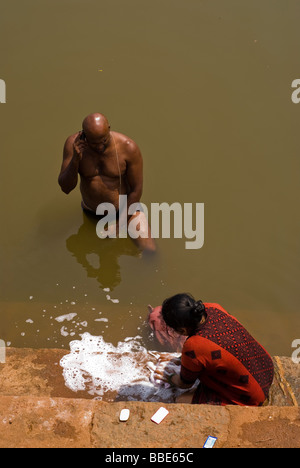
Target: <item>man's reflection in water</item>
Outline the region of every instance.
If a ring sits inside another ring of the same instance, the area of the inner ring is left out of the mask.
[[[69,237],[66,242],[66,247],[77,260],[79,264],[83,266],[87,273],[87,277],[97,279],[101,288],[109,288],[112,290],[121,283],[120,267],[118,262],[120,256],[124,255],[137,257],[141,257],[141,252],[133,243],[130,238],[124,239],[99,239],[96,233],[96,225],[99,217],[87,215],[86,213],[83,213],[83,224],[79,229],[78,233]]]

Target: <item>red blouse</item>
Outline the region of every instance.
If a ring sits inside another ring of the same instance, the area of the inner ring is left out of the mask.
[[[206,403],[226,405],[231,404],[255,406],[262,405],[268,396],[274,375],[274,368],[272,359],[267,352],[234,317],[230,315],[218,304],[206,303],[207,320],[196,334],[188,338],[183,347],[182,356],[181,379],[187,383],[194,383],[198,378],[201,382],[195,395],[193,403]]]

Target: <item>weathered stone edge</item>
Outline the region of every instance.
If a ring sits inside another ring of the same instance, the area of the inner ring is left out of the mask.
[[[0,448],[162,448],[201,448],[209,435],[217,437],[216,448],[300,448],[300,409],[296,407],[269,407],[259,408],[230,406],[222,407],[203,405],[199,406],[170,404],[164,405],[169,411],[167,418],[159,425],[152,423],[151,417],[161,405],[157,403],[131,402],[108,403],[92,400],[81,399],[24,397],[0,397]],[[119,413],[125,407],[130,408],[130,417],[127,423],[119,423]]]

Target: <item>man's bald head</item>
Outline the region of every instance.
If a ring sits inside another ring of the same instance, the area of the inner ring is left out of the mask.
[[[94,113],[86,117],[83,122],[82,127],[86,137],[88,145],[95,151],[100,154],[104,152],[109,145],[110,141],[110,126],[108,121],[106,117],[102,114],[98,113]]]
[[[102,114],[98,113],[94,113],[89,115],[83,120],[82,127],[88,139],[100,138],[108,134],[110,130],[110,126],[108,121],[106,117]]]

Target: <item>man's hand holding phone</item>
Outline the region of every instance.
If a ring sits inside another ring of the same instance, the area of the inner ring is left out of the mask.
[[[80,131],[74,142],[73,149],[74,147],[74,156],[79,158],[80,162],[82,159],[84,150],[86,149],[88,145],[86,139],[86,137],[83,131]]]

